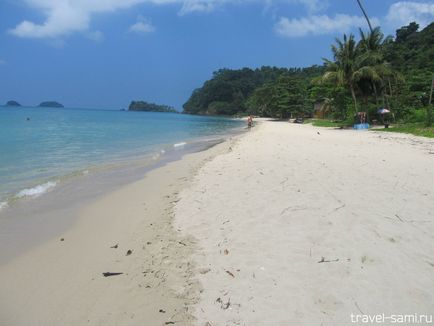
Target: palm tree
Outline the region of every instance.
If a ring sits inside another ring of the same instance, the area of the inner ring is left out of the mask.
[[[369,82],[374,92],[375,100],[377,107],[379,106],[378,99],[378,86],[382,89],[384,85],[379,75],[379,70],[384,70],[382,66],[383,58],[381,51],[383,43],[384,36],[379,27],[374,28],[376,29],[371,29],[370,33],[365,34],[362,29],[359,29],[360,33],[360,40],[358,44],[359,50],[361,54],[360,60],[363,62],[363,65],[371,67],[368,69],[364,69],[367,71],[364,73],[371,76],[368,76]],[[378,82],[382,85],[377,85]],[[383,97],[383,103],[384,101],[384,95]]]
[[[366,70],[370,71],[371,84],[374,91],[377,107],[378,105],[378,100],[379,90],[383,100],[383,106],[385,101],[389,107],[388,98],[392,96],[391,92],[390,79],[401,79],[401,76],[396,72],[391,69],[389,64],[384,60],[383,51],[384,44],[388,42],[389,38],[385,38],[379,27],[377,27],[370,32],[366,34],[360,29],[360,35],[361,39],[358,45],[360,53],[360,57],[361,65],[367,67]],[[386,79],[389,84],[390,94],[387,95],[385,84]]]
[[[357,67],[358,55],[359,55],[356,42],[353,35],[351,33],[348,38],[345,33],[342,40],[336,38],[336,44],[332,45],[331,47],[333,55],[334,61],[323,59],[326,66],[326,71],[322,78],[322,81],[331,82],[338,86],[342,86],[350,90],[354,104],[355,112],[358,112],[356,93],[355,88],[356,90],[357,83],[359,76],[355,73],[360,69]]]

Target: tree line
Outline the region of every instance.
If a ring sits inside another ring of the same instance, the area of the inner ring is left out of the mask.
[[[425,119],[429,123],[432,119],[432,107],[429,103],[434,67],[434,22],[419,32],[419,26],[414,22],[397,30],[395,37],[389,36],[385,37],[378,27],[367,33],[360,29],[357,39],[352,33],[336,39],[335,43],[331,45],[332,59],[323,59],[324,64],[303,68],[287,68],[265,67],[254,69],[245,68],[238,70],[222,69],[214,73],[212,78],[204,83],[202,87],[195,90],[184,106],[184,112],[194,114],[239,115],[253,114],[267,117],[286,118],[290,116],[311,115],[315,102],[321,102],[326,107],[330,117],[334,119],[351,120],[354,114],[361,111],[366,112],[371,119],[375,118],[377,110],[381,107],[390,108],[397,118],[406,121]]]

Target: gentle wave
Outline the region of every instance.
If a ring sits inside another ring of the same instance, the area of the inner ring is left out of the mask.
[[[0,202],[0,211],[5,208],[8,207],[8,203],[6,202]]]
[[[18,198],[29,197],[37,197],[45,193],[56,186],[56,182],[51,181],[46,183],[36,186],[32,188],[24,189],[17,193],[16,197]]]
[[[175,147],[175,148],[184,146],[188,143],[184,142],[180,142],[182,143],[177,143],[172,146]]]

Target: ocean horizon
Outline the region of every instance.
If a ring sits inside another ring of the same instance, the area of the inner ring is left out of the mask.
[[[0,107],[0,211],[16,201],[26,198],[36,198],[52,190],[65,181],[81,176],[108,169],[120,169],[133,166],[145,167],[160,160],[165,159],[176,151],[178,157],[183,152],[195,151],[208,146],[210,141],[216,141],[231,133],[240,131],[243,124],[239,120],[219,117],[199,116],[171,113],[145,112],[135,112],[106,109],[47,108],[39,107]]]

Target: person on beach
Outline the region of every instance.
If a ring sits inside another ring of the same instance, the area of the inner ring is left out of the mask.
[[[247,123],[249,129],[250,128],[253,126],[253,119],[252,115],[249,115],[247,119]]]

